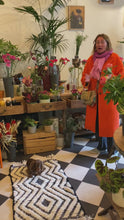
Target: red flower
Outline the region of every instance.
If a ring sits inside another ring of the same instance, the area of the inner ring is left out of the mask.
[[[5,125],[7,130],[11,129],[10,128],[10,123],[6,123],[6,125]]]
[[[106,79],[103,75],[100,79],[100,84],[104,85],[106,83]]]

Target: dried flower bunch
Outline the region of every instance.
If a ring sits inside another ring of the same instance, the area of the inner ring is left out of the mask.
[[[13,119],[10,123],[5,123],[5,121],[4,120],[0,122],[0,143],[3,149],[7,150],[8,151],[7,145],[8,146],[9,144],[10,146],[12,141],[15,142],[16,142],[16,135],[18,132],[18,128],[21,122],[22,121],[18,120],[17,121]]]

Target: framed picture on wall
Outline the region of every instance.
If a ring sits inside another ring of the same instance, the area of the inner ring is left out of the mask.
[[[68,29],[71,30],[71,29],[74,30],[80,30],[84,29],[84,18],[85,20],[84,14],[84,10],[85,10],[84,6],[68,6],[68,18],[70,18],[68,24]]]
[[[102,3],[107,4],[113,4],[114,2],[114,0],[98,0],[98,1],[101,5]]]

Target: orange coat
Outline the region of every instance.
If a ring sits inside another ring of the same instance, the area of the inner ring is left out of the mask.
[[[107,102],[105,99],[104,100],[105,94],[103,94],[102,86],[100,83],[98,90],[98,108],[99,128],[99,136],[102,137],[112,137],[114,132],[119,126],[119,114],[116,108],[116,105],[113,104],[113,101],[111,101],[108,105]],[[112,64],[113,68],[112,69],[113,74],[115,75],[122,74],[123,76],[124,72],[123,64],[120,58],[116,53],[112,53],[108,59],[107,59],[102,68],[101,75],[103,76],[104,74],[103,69],[105,69],[107,64]],[[97,104],[96,104],[92,107],[88,105],[87,104],[86,113],[85,128],[94,132],[95,134],[96,120]],[[90,56],[89,59],[88,59],[83,72],[82,75],[81,81],[83,86],[85,86],[85,74],[89,74],[90,73],[93,66],[93,56]],[[89,85],[88,90],[96,90],[96,86],[97,80],[92,78],[90,81]]]

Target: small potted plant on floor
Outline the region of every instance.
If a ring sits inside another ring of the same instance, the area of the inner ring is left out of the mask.
[[[35,120],[35,119],[28,117],[26,119],[25,117],[24,124],[24,128],[27,128],[29,133],[36,133],[36,132],[38,121]]]
[[[53,120],[49,119],[45,119],[43,122],[43,124],[45,132],[52,132],[53,130]]]
[[[64,146],[67,148],[69,148],[73,146],[73,144],[75,133],[76,132],[78,128],[78,123],[77,125],[76,119],[71,116],[67,116],[66,125],[65,124],[64,135]]]
[[[117,168],[117,162],[119,159],[119,157],[115,156],[106,160],[105,166],[101,160],[96,160],[95,165],[96,170],[98,175],[98,178],[100,182],[100,186],[104,191],[108,193],[112,193],[112,199],[114,203],[121,207],[124,207],[124,168]],[[115,169],[109,168],[109,165],[107,164],[113,164],[111,163],[115,163]]]

